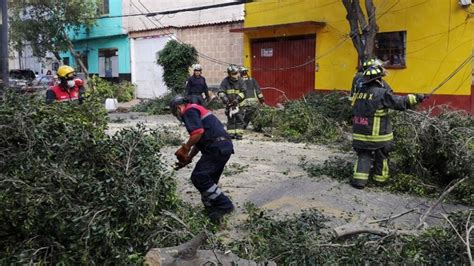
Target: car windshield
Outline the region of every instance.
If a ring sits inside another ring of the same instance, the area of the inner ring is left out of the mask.
[[[35,75],[33,71],[29,70],[11,70],[9,74],[10,78],[15,79],[22,79],[31,80],[35,79]]]

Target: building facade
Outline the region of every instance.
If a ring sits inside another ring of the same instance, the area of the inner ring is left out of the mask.
[[[266,88],[263,92],[273,104],[285,98],[297,98],[312,90],[349,90],[357,65],[357,55],[349,36],[349,24],[346,18],[346,11],[341,1],[322,0],[280,1],[260,0],[245,5],[245,26],[231,31],[244,33],[244,64],[250,66],[253,76]],[[473,55],[473,26],[471,16],[467,8],[459,5],[457,0],[436,1],[412,0],[389,1],[375,0],[377,23],[379,27],[376,44],[376,55],[387,63],[389,74],[386,79],[397,93],[421,93],[428,94],[447,79],[461,64]],[[472,62],[468,62],[435,93],[426,104],[446,104],[473,112],[474,106],[472,84]]]
[[[128,31],[131,45],[131,64],[132,82],[137,84],[137,98],[153,98],[161,96],[167,92],[167,88],[162,79],[163,69],[156,62],[158,52],[163,49],[167,42],[172,39],[192,45],[197,49],[199,56],[199,62],[203,68],[203,73],[210,87],[217,87],[225,76],[228,64],[232,63],[241,65],[243,52],[243,34],[230,32],[231,29],[243,27],[243,4],[212,8],[204,8],[217,3],[234,2],[225,0],[221,1],[204,0],[200,1],[184,0],[164,0],[160,1],[146,0],[137,1],[129,0],[123,0],[124,14],[144,14],[140,16],[133,16],[124,18],[124,24]],[[167,15],[145,16],[149,13],[155,13],[163,11],[180,11]],[[178,10],[194,7],[201,8],[202,10],[183,12]]]
[[[89,29],[82,29],[78,34],[70,33],[76,52],[80,54],[83,61],[90,75],[96,75],[103,78],[114,81],[123,80],[131,80],[131,74],[130,43],[126,27],[123,26],[123,16],[122,0],[104,0],[103,6],[100,9],[103,16],[97,19],[96,25]],[[65,52],[61,54],[64,64],[68,64],[76,68],[79,73],[83,71],[70,52]]]

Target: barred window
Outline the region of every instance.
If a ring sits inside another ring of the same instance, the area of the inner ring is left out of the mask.
[[[389,32],[379,33],[376,35],[375,48],[375,53],[377,57],[386,63],[384,67],[391,68],[406,68],[406,31],[399,31],[397,32]]]

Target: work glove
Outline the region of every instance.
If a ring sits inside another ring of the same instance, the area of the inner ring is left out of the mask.
[[[424,95],[424,94],[417,94],[415,95],[417,103],[421,103],[427,99],[429,97]]]
[[[190,148],[189,148],[184,144],[182,144],[180,148],[175,152],[175,156],[176,156],[179,162],[185,162],[189,161],[189,154]]]
[[[264,104],[265,103],[264,98],[259,98],[259,100],[260,104]]]
[[[186,166],[192,162],[192,158],[187,157],[189,158],[185,161],[179,161],[174,164],[173,168],[174,170],[178,170],[185,167]]]

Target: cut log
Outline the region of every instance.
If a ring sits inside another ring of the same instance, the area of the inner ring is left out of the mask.
[[[198,250],[199,246],[207,239],[207,234],[204,232],[201,233],[189,241],[179,246],[166,248],[157,248],[151,249],[146,255],[145,260],[145,265],[154,266],[188,266],[203,265],[216,266],[220,265],[247,266],[257,266],[261,265],[276,266],[274,262],[257,263],[253,261],[242,259],[231,252],[225,252],[209,250]]]

